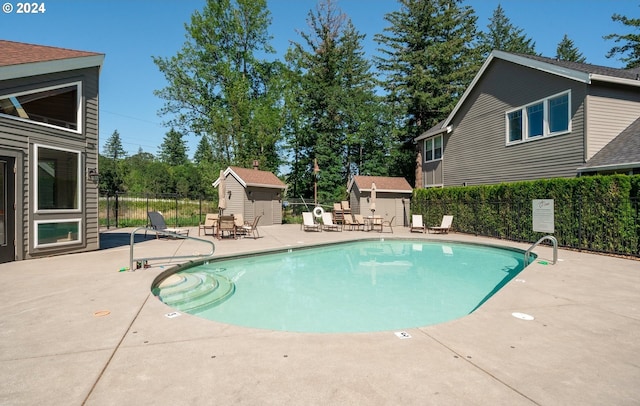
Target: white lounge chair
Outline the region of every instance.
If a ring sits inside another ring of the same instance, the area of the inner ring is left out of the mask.
[[[322,231],[321,225],[315,222],[314,219],[313,214],[310,212],[304,212],[302,213],[303,219],[303,227],[304,231]]]
[[[444,215],[440,226],[430,227],[428,227],[428,230],[435,233],[447,233],[451,229],[453,217],[452,215]]]
[[[426,228],[423,222],[423,215],[413,214],[410,228],[410,232],[417,231],[424,233],[426,232]]]
[[[341,231],[340,225],[338,224],[333,223],[332,214],[330,213],[324,212],[326,213],[322,213],[322,217],[323,225],[322,227],[324,230]]]

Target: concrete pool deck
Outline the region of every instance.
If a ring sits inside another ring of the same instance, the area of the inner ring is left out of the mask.
[[[399,338],[393,331],[349,334],[290,333],[246,328],[209,321],[186,314],[169,318],[170,309],[149,293],[153,279],[173,264],[151,260],[152,267],[131,272],[118,272],[129,262],[129,229],[103,232],[105,250],[1,264],[2,282],[0,331],[0,405],[200,405],[221,404],[272,405],[407,405],[428,404],[451,405],[639,405],[640,399],[640,261],[559,249],[559,262],[555,265],[534,262],[471,315],[443,324],[405,330],[411,338]],[[298,225],[259,227],[261,238],[216,241],[216,256],[378,236],[379,232],[303,232]],[[149,238],[136,245],[135,256],[206,253],[207,247],[197,242]],[[394,227],[394,234],[382,234],[384,238],[406,237],[481,243],[526,249],[529,245],[453,233],[446,235],[410,233],[408,228]],[[550,260],[553,252],[548,246],[534,249],[541,259]],[[535,316],[532,322],[515,318],[514,311]]]

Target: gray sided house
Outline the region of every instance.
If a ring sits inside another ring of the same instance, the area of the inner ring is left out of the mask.
[[[393,225],[403,226],[408,225],[409,209],[410,202],[413,190],[405,178],[399,177],[369,176],[353,176],[348,184],[347,191],[349,194],[349,201],[351,210],[353,214],[361,214],[365,216],[373,215],[370,209],[370,201],[372,186],[375,182],[376,189],[375,216],[381,216],[386,222],[395,217]]]
[[[445,120],[416,138],[418,153],[416,173],[416,187],[432,187],[489,184],[546,178],[579,176],[583,174],[608,173],[640,173],[640,125],[637,121],[640,116],[640,69],[626,70],[558,60],[542,57],[493,51],[487,59],[453,110]]]
[[[282,199],[286,186],[276,175],[271,172],[259,170],[257,168],[251,169],[236,167],[228,167],[224,172],[225,183],[227,195],[227,206],[223,214],[242,214],[244,221],[252,222],[256,216],[262,216],[259,221],[259,225],[282,224]],[[218,187],[219,179],[213,183],[213,187]]]
[[[2,183],[0,201],[0,262],[5,262],[68,253],[99,249],[97,168],[98,162],[98,106],[99,74],[104,58],[103,54],[0,40],[0,179]]]

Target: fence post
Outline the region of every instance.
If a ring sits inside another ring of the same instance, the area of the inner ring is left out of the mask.
[[[119,226],[118,221],[119,223],[119,203],[118,192],[116,192],[115,195],[115,225],[117,229]]]
[[[106,218],[107,224],[107,229],[111,228],[110,227],[110,197],[107,193],[106,197],[107,201],[107,220]]]

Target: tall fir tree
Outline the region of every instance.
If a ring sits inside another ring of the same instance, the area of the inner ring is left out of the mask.
[[[577,48],[572,40],[565,34],[563,38],[557,47],[556,54],[556,59],[563,61],[577,62],[581,63],[585,63],[586,59],[583,55]]]
[[[161,161],[171,166],[175,166],[182,165],[188,162],[187,147],[183,138],[183,134],[172,128],[166,133],[162,143],[159,148],[159,157]]]
[[[214,161],[214,156],[212,147],[207,137],[201,137],[199,142],[194,153],[193,159],[194,163],[198,164],[205,163],[210,163]]]
[[[121,138],[119,132],[115,129],[111,136],[108,138],[103,147],[103,155],[108,158],[115,160],[121,159],[126,156],[126,152],[123,147]]]
[[[382,56],[376,58],[378,69],[386,75],[383,85],[388,95],[389,106],[396,115],[397,127],[395,134],[405,148],[394,157],[393,171],[403,176],[413,184],[415,177],[415,148],[412,143],[413,139],[442,120],[449,114],[477,71],[480,62],[477,50],[472,44],[477,35],[476,22],[477,18],[470,7],[461,5],[460,0],[399,0],[400,9],[384,16],[390,25],[374,38],[381,46]]]
[[[375,94],[375,79],[371,71],[371,66],[364,56],[361,42],[364,36],[358,32],[345,14],[330,0],[324,0],[319,3],[315,11],[310,11],[308,15],[309,32],[300,32],[303,43],[294,43],[287,56],[290,65],[291,77],[298,80],[292,84],[299,92],[294,97],[290,91],[288,100],[295,100],[299,105],[294,114],[289,116],[288,129],[296,128],[296,132],[289,140],[289,145],[295,148],[292,152],[295,162],[293,170],[304,172],[293,174],[292,178],[299,183],[294,186],[294,191],[311,198],[314,178],[313,164],[316,159],[320,169],[318,181],[318,198],[322,203],[343,200],[346,196],[347,180],[351,173],[359,171],[353,156],[368,145],[364,140],[372,135],[366,131],[373,128],[378,115],[376,111],[379,101]]]
[[[103,154],[99,156],[99,163],[100,173],[99,188],[102,193],[113,196],[115,193],[125,191],[124,180],[126,176],[126,167],[121,163],[126,156],[126,152],[123,146],[119,131],[115,130],[109,138],[108,138],[103,147]]]
[[[494,11],[487,27],[487,31],[478,33],[478,46],[481,51],[483,57],[487,57],[492,50],[498,50],[507,52],[536,55],[535,46],[535,42],[524,34],[522,29],[513,25],[500,4],[499,4]]]
[[[610,34],[602,38],[608,40],[614,40],[615,43],[622,43],[611,48],[611,49],[606,55],[607,58],[611,58],[619,55],[619,59],[626,64],[625,68],[631,69],[640,67],[640,18],[630,18],[615,13],[612,17],[613,22],[619,22],[635,31],[635,32],[627,34]]]

